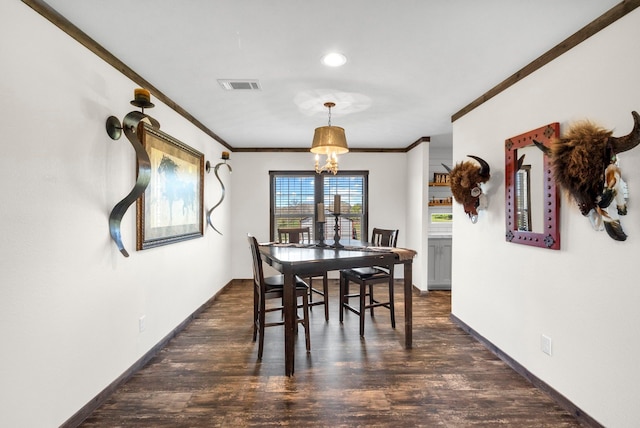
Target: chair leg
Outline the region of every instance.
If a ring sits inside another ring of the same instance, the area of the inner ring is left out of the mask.
[[[257,290],[256,290],[254,286],[254,306],[253,327],[253,342],[255,342],[257,338],[258,328],[258,317],[259,309],[258,307],[259,299]]]
[[[360,337],[364,337],[364,325],[365,319],[364,321],[365,307],[366,289],[366,285],[364,282],[360,283],[359,310],[360,333]]]
[[[328,276],[326,272],[325,272],[323,276],[323,289],[324,297],[323,295],[324,300],[325,320],[327,323],[329,320],[329,303],[328,296],[329,298],[328,289]]]
[[[303,300],[303,324],[305,331],[305,337],[306,349],[309,353],[311,346],[310,342],[309,313],[309,300],[308,293],[305,292],[302,296]]]
[[[371,305],[370,310],[371,317],[372,316],[374,316],[374,309],[373,305],[375,301],[374,296],[374,288],[373,284],[369,284],[369,304]]]
[[[339,283],[339,308],[340,312],[339,315],[339,319],[340,323],[343,323],[344,315],[345,292],[345,285],[344,283],[346,280],[342,274],[340,274]]]
[[[309,307],[311,312],[313,310],[313,306],[318,305],[324,305],[325,319],[327,321],[329,320],[328,287],[328,276],[326,272],[322,276],[322,291],[313,291],[313,277],[305,277],[305,279],[309,285]],[[313,299],[315,293],[322,294],[323,296],[323,301],[314,303]]]
[[[396,329],[395,328],[395,314],[394,293],[394,285],[393,278],[390,278],[389,285],[389,298],[391,322],[392,328]]]
[[[259,314],[258,318],[259,326],[259,335],[258,342],[259,340],[258,351],[258,359],[261,360],[262,358],[264,345],[265,325],[265,304],[264,299],[261,299],[259,306]]]

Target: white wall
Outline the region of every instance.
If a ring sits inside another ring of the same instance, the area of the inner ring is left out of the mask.
[[[125,137],[113,142],[105,132],[105,119],[111,114],[121,119],[134,108],[129,103],[137,86],[21,2],[0,2],[0,55],[3,59],[0,81],[0,145],[2,239],[0,245],[0,336],[3,340],[0,355],[0,426],[50,427],[60,425],[112,382],[232,278],[230,265],[231,257],[230,203],[227,199],[213,214],[223,237],[208,228],[203,238],[140,252],[135,251],[135,205],[130,208],[122,222],[123,243],[132,256],[124,258],[109,237],[108,214],[135,184],[135,153]],[[156,108],[146,111],[160,121],[164,131],[200,151],[213,162],[220,157],[221,146],[155,99]],[[210,207],[219,200],[220,189],[212,173],[205,178],[205,207]],[[138,318],[145,315],[146,331],[138,332]],[[234,195],[231,182],[227,194]]]
[[[417,251],[413,267],[413,285],[422,292],[427,292],[428,272],[428,241],[427,236],[429,232],[428,203],[428,183],[430,152],[430,143],[424,143],[412,149],[407,155],[407,199],[406,206],[407,228],[408,233],[406,246]]]
[[[637,42],[640,38],[640,10],[636,10],[503,93],[454,122],[454,160],[463,159],[470,151],[484,158],[492,167],[490,206],[476,224],[456,221],[453,228],[453,313],[463,321],[605,426],[612,427],[637,427],[637,402],[640,395],[640,345],[638,329],[640,322],[637,258],[640,253],[640,167],[640,147],[620,155],[623,174],[630,188],[629,214],[621,219],[629,239],[625,242],[615,242],[604,232],[595,232],[573,204],[563,198],[560,226],[561,250],[555,251],[505,243],[504,188],[504,139],[555,121],[560,122],[561,132],[575,119],[589,118],[614,131],[616,137],[628,133],[632,127],[631,110],[640,110],[640,57],[637,53]],[[541,334],[552,337],[553,355],[549,356],[540,351]],[[462,218],[462,208],[454,204],[454,218]]]

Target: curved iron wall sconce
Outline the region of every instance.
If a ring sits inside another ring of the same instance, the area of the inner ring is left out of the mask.
[[[134,99],[129,103],[141,108],[142,112],[134,111],[127,114],[121,123],[115,116],[108,117],[106,123],[106,131],[111,139],[118,140],[124,130],[125,135],[135,150],[138,170],[136,184],[128,195],[114,206],[109,216],[109,227],[111,238],[116,244],[119,250],[125,257],[130,257],[122,242],[120,226],[123,217],[130,205],[143,194],[150,181],[151,173],[151,166],[149,157],[140,140],[143,126],[142,121],[150,123],[153,127],[159,129],[160,125],[158,121],[144,113],[144,108],[151,108],[155,106],[150,101],[150,92],[144,89],[139,88],[134,91]]]
[[[218,207],[223,201],[225,196],[225,187],[223,183],[218,174],[218,170],[220,166],[224,165],[229,168],[230,173],[232,173],[232,168],[227,162],[229,159],[229,152],[224,152],[223,150],[221,158],[224,161],[215,165],[214,170],[215,175],[219,182],[221,186],[221,195],[220,199],[207,213],[207,222],[213,229],[215,231],[221,235],[223,235],[213,224],[211,218],[212,213],[214,209]],[[209,173],[211,169],[211,164],[207,160],[205,168],[206,172]]]

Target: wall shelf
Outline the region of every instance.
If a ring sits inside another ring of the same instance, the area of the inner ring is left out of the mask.
[[[450,182],[446,181],[439,181],[441,182],[433,181],[429,181],[429,187],[434,189],[430,193],[430,198],[428,202],[428,206],[433,207],[438,206],[442,207],[447,206],[452,206],[453,201],[450,190]]]

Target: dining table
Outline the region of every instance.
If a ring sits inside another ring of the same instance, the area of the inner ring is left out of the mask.
[[[413,250],[388,247],[374,247],[358,241],[348,240],[344,245],[340,244],[336,247],[326,245],[308,244],[291,244],[265,243],[258,245],[263,260],[284,275],[284,294],[283,299],[284,315],[285,375],[290,376],[294,375],[296,321],[297,303],[295,291],[295,276],[303,277],[307,274],[362,267],[378,266],[388,268],[393,278],[394,266],[400,264],[404,266],[404,310],[405,346],[408,349],[412,347],[412,265],[415,254]]]

